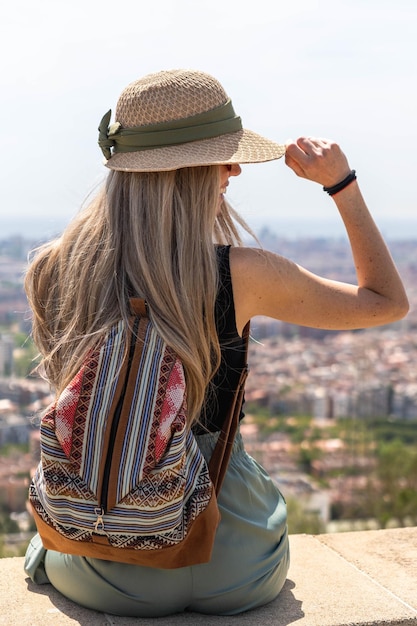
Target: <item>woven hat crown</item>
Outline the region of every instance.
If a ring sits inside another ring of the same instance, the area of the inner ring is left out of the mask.
[[[166,171],[187,167],[240,163],[256,163],[281,158],[285,152],[285,145],[278,144],[243,127],[241,119],[235,112],[231,100],[220,83],[212,76],[203,72],[194,70],[174,69],[150,74],[131,83],[122,91],[116,107],[115,122],[111,124],[111,109],[104,115],[99,126],[99,145],[105,157],[107,167],[114,170],[142,172],[149,171]]]
[[[222,105],[228,100],[228,96],[220,83],[213,77],[200,71],[182,70],[168,70],[148,75],[131,83],[122,91],[117,104],[115,118],[124,128],[134,127],[181,119],[211,110]]]

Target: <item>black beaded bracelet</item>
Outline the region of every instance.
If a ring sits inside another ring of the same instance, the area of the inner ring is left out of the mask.
[[[356,175],[356,171],[352,170],[348,175],[347,177],[337,184],[333,186],[329,187],[323,187],[323,190],[329,194],[331,196],[341,191],[357,178]]]

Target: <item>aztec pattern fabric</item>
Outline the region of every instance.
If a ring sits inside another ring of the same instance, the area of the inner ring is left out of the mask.
[[[136,313],[132,320],[132,329],[127,333],[123,321],[112,328],[101,346],[87,357],[83,367],[64,391],[48,409],[41,421],[41,460],[30,486],[29,495],[37,526],[45,548],[80,555],[157,567],[174,568],[209,561],[219,517],[215,491],[206,462],[187,423],[186,388],[182,363],[174,352],[160,337],[149,318]],[[143,311],[143,301],[133,301],[132,305]],[[126,337],[130,333],[129,347],[126,351]]]

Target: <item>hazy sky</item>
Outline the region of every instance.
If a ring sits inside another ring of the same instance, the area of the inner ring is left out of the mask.
[[[1,118],[1,223],[6,217],[70,219],[90,190],[106,176],[97,142],[97,125],[108,108],[114,109],[119,93],[129,82],[152,71],[182,67],[204,70],[219,78],[231,98],[244,126],[280,142],[306,134],[334,138],[344,148],[377,220],[417,218],[416,208],[417,182],[417,2],[413,0],[261,0],[254,2],[239,1],[157,0],[148,3],[137,0],[76,0],[66,3],[53,0],[12,0],[2,7],[0,47],[2,79]],[[274,223],[287,219],[336,220],[334,205],[318,185],[299,179],[280,161],[267,164],[243,166],[243,175],[229,187],[229,198],[251,224]]]

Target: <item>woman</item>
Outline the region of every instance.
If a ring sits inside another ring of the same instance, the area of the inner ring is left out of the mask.
[[[367,209],[345,155],[336,144],[322,139],[302,138],[284,147],[244,129],[221,85],[208,74],[185,70],[155,73],[129,85],[119,97],[115,124],[109,126],[111,112],[105,115],[100,125],[99,142],[111,171],[101,192],[57,240],[45,246],[31,263],[25,284],[34,315],[33,336],[42,353],[44,371],[58,394],[77,372],[88,350],[120,319],[128,319],[128,298],[134,294],[146,299],[152,319],[162,336],[182,358],[186,373],[190,425],[206,458],[210,457],[244,359],[243,329],[252,316],[263,315],[297,324],[330,329],[354,329],[392,322],[407,314],[407,296],[389,253]],[[50,581],[62,594],[87,607],[119,615],[158,616],[186,610],[225,615],[238,613],[265,604],[276,597],[284,584],[289,563],[285,502],[265,472],[246,453],[238,434],[219,500],[221,518],[210,563],[169,571],[44,551],[37,536],[27,551],[26,571],[36,580]],[[297,175],[322,184],[335,201],[349,235],[357,273],[357,286],[324,279],[271,252],[242,246],[235,223],[245,226],[223,197],[232,177],[240,175],[240,163],[262,162],[284,156],[287,164]]]

